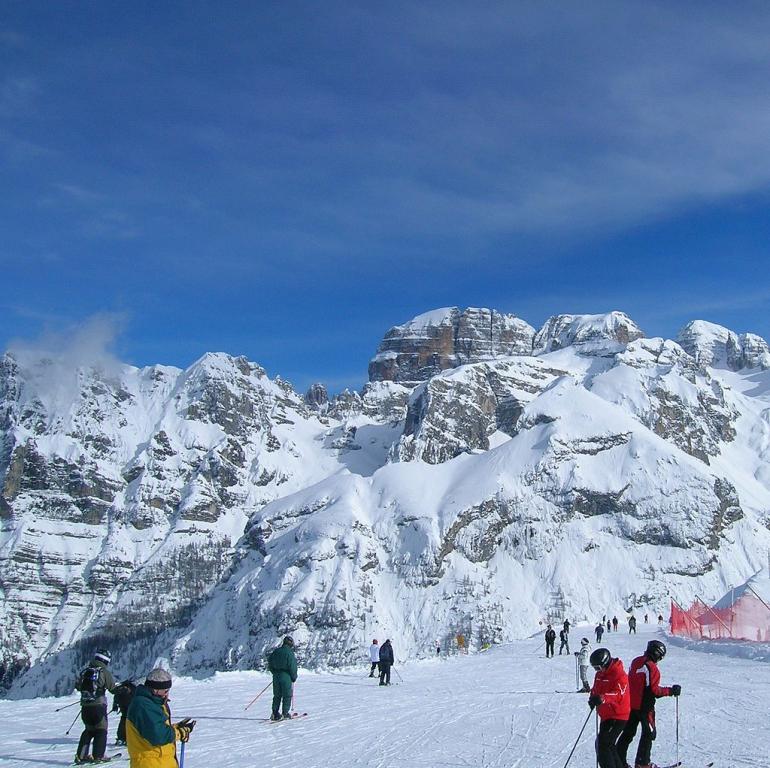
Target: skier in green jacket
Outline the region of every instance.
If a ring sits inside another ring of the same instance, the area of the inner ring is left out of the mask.
[[[297,678],[297,663],[294,651],[294,640],[289,636],[285,636],[282,645],[271,652],[268,659],[268,669],[273,675],[273,692],[271,720],[291,719],[290,711],[293,697],[292,687]]]

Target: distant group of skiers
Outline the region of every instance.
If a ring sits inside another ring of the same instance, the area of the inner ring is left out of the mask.
[[[196,722],[187,718],[172,724],[169,705],[167,700],[172,681],[170,672],[158,667],[148,673],[143,684],[137,686],[131,679],[117,684],[109,668],[111,657],[109,651],[100,648],[94,655],[90,663],[80,674],[75,686],[80,693],[81,719],[85,727],[80,737],[74,763],[83,764],[110,762],[111,758],[105,755],[107,742],[108,720],[106,692],[114,693],[113,710],[121,713],[116,743],[126,745],[133,765],[149,768],[177,768],[176,742],[187,742]]]
[[[378,672],[380,686],[390,685],[390,670],[394,663],[394,653],[390,639],[386,639],[384,643],[380,646],[377,639],[373,639],[369,650],[371,666],[369,677],[373,677],[376,669]],[[440,652],[440,647],[437,647],[437,652]]]

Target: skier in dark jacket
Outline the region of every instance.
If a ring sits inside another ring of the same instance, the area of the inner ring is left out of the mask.
[[[291,706],[293,698],[293,684],[297,678],[297,663],[294,651],[294,640],[289,636],[285,636],[281,646],[272,651],[268,659],[268,669],[273,675],[273,695],[271,720],[291,719]]]
[[[81,718],[85,727],[80,737],[75,760],[75,764],[86,763],[103,759],[105,754],[108,728],[106,691],[114,692],[117,686],[113,676],[107,667],[112,659],[108,650],[100,649],[95,653],[91,662],[81,673],[75,687],[81,694]],[[88,754],[93,740],[93,755]]]
[[[619,755],[624,765],[628,749],[636,734],[638,725],[641,724],[641,735],[635,762],[636,768],[649,768],[653,765],[650,761],[652,743],[656,737],[655,714],[655,703],[657,698],[668,696],[678,696],[681,692],[681,686],[675,684],[670,687],[660,686],[660,674],[657,665],[666,655],[666,645],[658,640],[651,640],[648,644],[644,655],[633,660],[628,672],[631,710],[628,721],[617,743]]]
[[[560,646],[559,655],[562,655],[562,651],[566,648],[567,656],[570,652],[569,645],[569,637],[568,633],[565,629],[561,629],[559,634],[560,640]]]
[[[394,662],[394,652],[390,640],[386,639],[380,649],[379,664],[380,662],[380,672],[379,685],[390,685],[390,670]]]
[[[629,634],[633,633],[636,634],[636,625],[637,621],[634,615],[630,616],[628,620],[629,630]]]
[[[545,634],[546,658],[554,656],[554,647],[556,635],[555,631],[549,623],[548,625]]]
[[[127,712],[136,689],[136,686],[132,680],[124,680],[119,685],[114,692],[112,712],[120,711],[120,716],[121,714],[116,736],[116,745],[126,745],[126,718]]]
[[[596,640],[597,643],[600,643],[602,636],[604,632],[604,626],[602,622],[599,622],[595,628]]]
[[[618,621],[617,616],[613,616],[612,622],[613,630],[613,631],[617,632],[618,628]]]

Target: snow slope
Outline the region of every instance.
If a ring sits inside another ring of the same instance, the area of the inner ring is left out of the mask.
[[[562,768],[589,712],[586,695],[554,691],[571,691],[575,684],[574,656],[544,659],[540,634],[474,655],[396,665],[390,688],[382,688],[367,677],[366,648],[362,648],[359,669],[337,674],[301,672],[295,691],[295,708],[310,715],[298,721],[275,724],[264,722],[269,713],[269,691],[247,711],[244,706],[268,683],[269,676],[255,672],[218,673],[205,679],[177,678],[171,694],[175,720],[188,715],[199,721],[184,756],[186,768],[218,764],[242,768],[282,768],[292,764],[308,768],[474,768]],[[686,766],[700,767],[713,760],[716,768],[756,768],[770,765],[770,733],[765,722],[770,691],[770,664],[730,655],[740,650],[711,643],[706,653],[668,641],[669,653],[660,666],[663,684],[681,684],[679,754]],[[53,710],[77,699],[73,696],[0,703],[0,723],[4,723],[0,749],[0,768],[67,766],[75,752],[80,724],[65,735],[77,709]],[[676,757],[675,699],[663,698],[657,704],[658,738],[653,747],[653,760],[664,765]],[[626,668],[651,637],[660,637],[658,626],[639,623],[639,635],[626,635],[624,615],[618,610],[622,631],[604,637],[606,647],[623,659]],[[592,715],[569,765],[594,766]],[[570,635],[574,646],[584,634],[593,640],[592,627],[577,626]],[[114,738],[118,718],[110,717],[110,743]],[[633,760],[636,741],[629,752]]]

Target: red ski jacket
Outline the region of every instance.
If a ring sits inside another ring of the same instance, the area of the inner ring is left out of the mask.
[[[633,660],[628,673],[631,709],[646,712],[654,708],[656,699],[662,697],[671,695],[671,687],[660,686],[660,673],[656,663],[645,654]]]
[[[602,702],[598,707],[598,715],[603,720],[612,719],[627,721],[631,711],[628,678],[620,659],[614,658],[606,670],[597,671],[591,694],[601,696]]]

